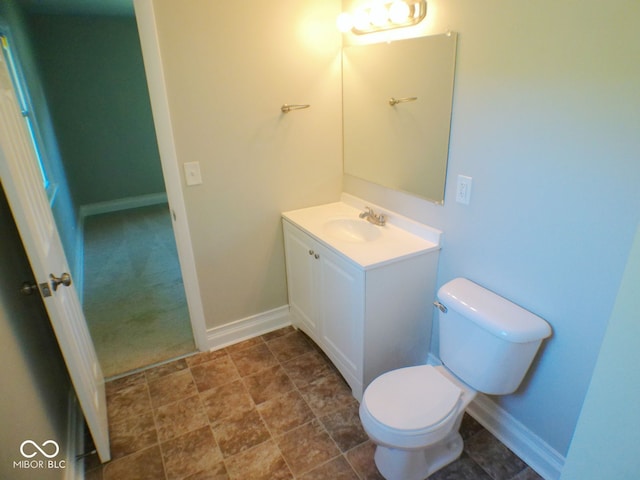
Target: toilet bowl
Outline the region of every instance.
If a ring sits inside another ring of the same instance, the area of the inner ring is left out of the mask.
[[[422,365],[395,370],[382,375],[373,381],[366,390],[360,406],[360,418],[365,431],[376,445],[375,462],[382,475],[389,480],[421,480],[459,457],[464,447],[458,431],[465,409],[477,393],[441,366]]]
[[[364,430],[376,445],[375,462],[381,474],[388,480],[422,480],[458,458],[462,452],[463,442],[458,431],[466,408],[478,392],[496,395],[504,395],[514,392],[522,381],[543,339],[551,335],[551,329],[546,321],[467,279],[457,278],[442,286],[438,292],[440,356],[444,365],[438,366],[426,365],[407,367],[385,373],[371,382],[365,390],[359,412]]]

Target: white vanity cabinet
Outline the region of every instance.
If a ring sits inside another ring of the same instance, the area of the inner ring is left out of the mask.
[[[362,349],[364,302],[364,272],[285,220],[284,224],[284,232],[290,311],[294,325],[306,333],[324,350],[352,387],[362,381]]]
[[[396,368],[426,363],[430,341],[433,310],[432,303],[435,297],[435,280],[439,247],[416,252],[399,258],[370,265],[361,265],[327,242],[300,227],[284,214],[283,223],[290,312],[293,325],[303,331],[319,345],[336,366],[352,389],[354,397],[360,400],[367,385],[380,374]]]

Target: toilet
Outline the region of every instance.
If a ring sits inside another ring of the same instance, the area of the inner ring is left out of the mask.
[[[458,458],[462,452],[463,444],[459,429],[465,409],[478,392],[494,395],[506,395],[514,392],[522,381],[543,339],[551,335],[551,328],[546,321],[496,294],[464,278],[456,278],[438,289],[439,333],[441,366],[425,365],[402,368],[385,373],[371,382],[365,390],[360,407],[360,417],[365,431],[376,445],[375,462],[381,474],[388,480],[422,480]]]

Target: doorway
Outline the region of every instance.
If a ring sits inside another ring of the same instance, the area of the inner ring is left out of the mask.
[[[189,316],[168,206],[160,204],[91,216],[84,220],[84,274],[85,278],[83,308],[101,366],[107,378],[194,352],[195,346],[189,322]]]
[[[92,338],[106,377],[112,377],[196,351],[177,255],[170,213],[165,201],[153,206],[144,206],[149,198],[164,196],[164,183],[149,104],[148,93],[134,17],[107,17],[64,15],[26,14],[31,43],[51,114],[61,156],[58,187],[62,190],[67,184],[72,204],[80,219],[77,235],[65,241],[65,249],[74,265],[76,282],[84,292],[84,308]],[[146,273],[161,271],[164,263],[170,272],[171,288],[159,287],[158,276],[140,274],[140,254],[146,255]],[[60,231],[68,230],[69,220],[57,215],[56,220]],[[157,227],[161,224],[164,232],[160,242]],[[117,235],[135,231],[137,235],[126,237]],[[147,244],[139,242],[143,237],[152,238]],[[114,271],[106,273],[107,262]]]

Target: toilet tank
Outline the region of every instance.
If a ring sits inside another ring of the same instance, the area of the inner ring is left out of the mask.
[[[446,308],[440,308],[439,321],[440,358],[446,367],[467,384],[478,391],[490,394],[502,395],[512,393],[516,390],[522,381],[543,339],[551,335],[551,328],[546,321],[530,312],[498,295],[464,278],[457,278],[443,285],[438,291],[438,301]]]

